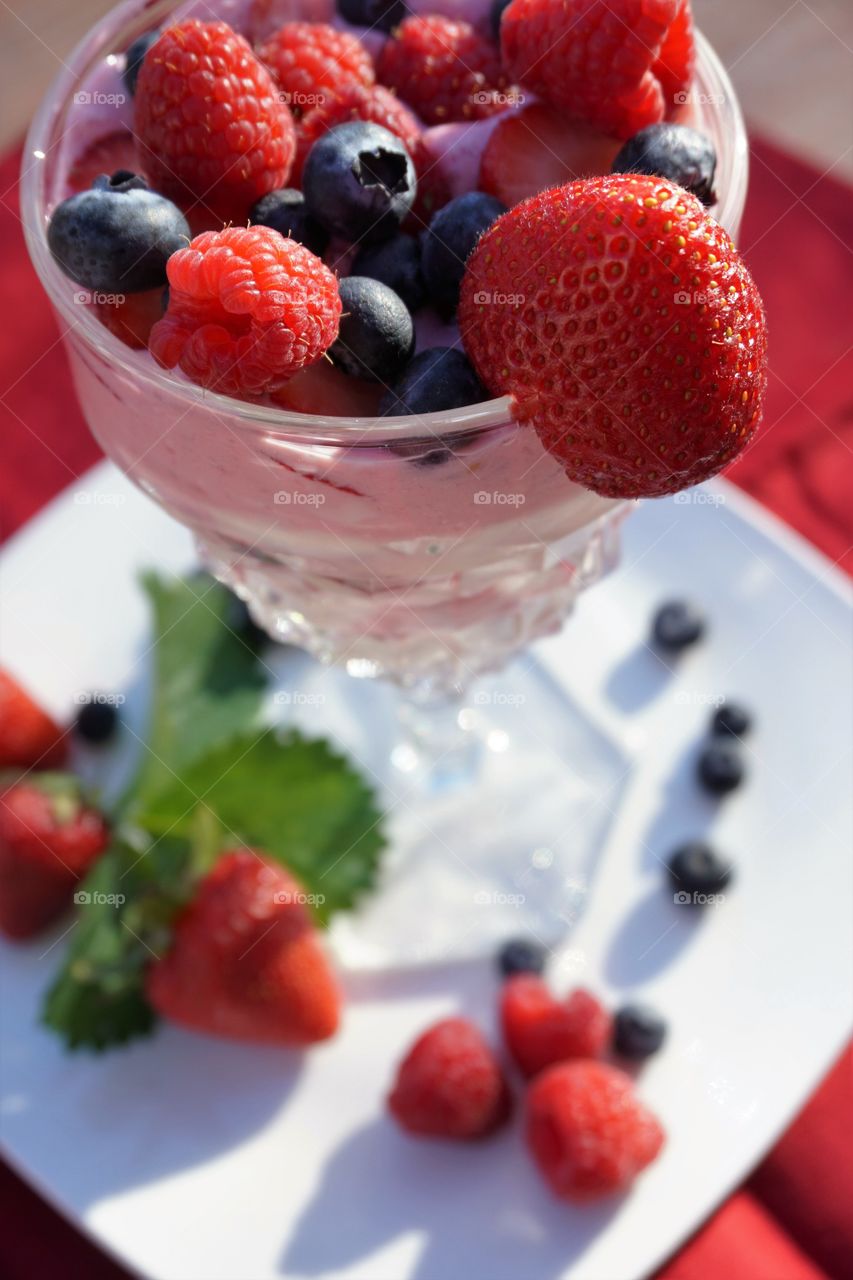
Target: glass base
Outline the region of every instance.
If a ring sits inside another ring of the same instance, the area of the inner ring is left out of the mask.
[[[529,936],[548,946],[563,941],[579,918],[629,772],[628,758],[527,654],[500,675],[487,678],[473,688],[460,716],[468,749],[447,751],[445,768],[426,770],[411,739],[399,740],[398,692],[380,682],[355,680],[336,670],[319,667],[298,651],[286,651],[277,658],[282,690],[288,689],[287,720],[308,732],[333,734],[372,779],[386,812],[389,841],[379,886],[355,911],[335,918],[329,935],[338,960],[349,969],[378,969],[449,962],[486,955],[511,936]]]

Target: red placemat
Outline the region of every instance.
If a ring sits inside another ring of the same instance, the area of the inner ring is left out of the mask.
[[[853,566],[853,389],[849,316],[852,284],[853,204],[849,189],[766,143],[754,142],[750,194],[741,244],[766,300],[771,332],[771,372],[765,425],[756,442],[729,472],[730,477],[770,507],[849,571]],[[852,1053],[848,1050],[785,1136],[740,1192],[732,1197],[659,1275],[660,1280],[843,1280],[853,1272],[853,1155],[841,1121],[849,1114]],[[8,535],[100,456],[78,411],[57,326],[25,253],[17,209],[17,154],[0,163],[0,269],[6,293],[6,340],[0,348],[0,407],[5,465],[0,476],[0,514]],[[120,1280],[127,1275],[59,1217],[1,1163],[0,1196],[7,1207],[7,1230],[0,1232],[0,1275],[5,1280],[55,1280],[60,1276]]]

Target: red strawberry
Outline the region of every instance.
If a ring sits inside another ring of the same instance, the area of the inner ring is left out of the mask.
[[[292,183],[299,184],[305,159],[314,142],[332,128],[352,120],[368,121],[385,127],[402,141],[414,160],[421,135],[421,126],[411,110],[386,88],[376,85],[369,86],[351,83],[327,92],[321,102],[302,117],[297,134],[297,155],[292,175]]]
[[[388,1100],[389,1109],[401,1127],[410,1133],[423,1136],[459,1139],[476,1139],[490,1134],[508,1119],[511,1109],[511,1095],[498,1063],[478,1029],[463,1018],[449,1018],[438,1023],[418,1038],[399,1067],[395,1084]]]
[[[67,180],[68,195],[90,188],[95,178],[103,174],[111,175],[117,171],[124,170],[145,176],[133,135],[123,129],[93,141],[72,163]]]
[[[188,20],[166,29],[146,55],[139,72],[135,101],[135,131],[140,147],[142,163],[154,189],[188,207],[197,202],[221,220],[246,220],[249,208],[263,195],[285,185],[295,153],[295,132],[292,119],[269,72],[256,58],[247,42],[224,23]]]
[[[496,47],[470,24],[437,15],[407,17],[384,44],[377,65],[378,79],[393,89],[429,124],[478,119],[505,109],[508,83]]]
[[[98,318],[114,335],[131,348],[141,350],[147,347],[152,327],[164,314],[164,289],[158,289],[123,296],[118,294],[119,301],[98,300],[94,307]]]
[[[46,773],[8,784],[0,795],[0,929],[9,937],[17,939],[29,938],[50,924],[70,906],[75,886],[107,845],[110,833],[102,816],[83,802],[77,780],[67,775]]]
[[[695,50],[691,4],[691,0],[681,0],[677,14],[668,30],[651,73],[659,80],[663,92],[665,115],[671,116],[691,85],[695,62]]]
[[[323,104],[329,91],[354,85],[368,87],[374,83],[375,76],[372,58],[357,37],[324,23],[288,22],[278,29],[258,50],[258,57],[269,69],[281,91],[283,100],[297,116],[301,115]]]
[[[693,485],[717,473],[745,447],[759,425],[766,383],[766,330],[760,293],[729,237],[693,196],[659,178],[625,174],[574,182],[542,193],[511,209],[486,232],[469,258],[462,286],[458,320],[466,350],[480,378],[494,395],[511,394],[518,421],[530,423],[572,480],[608,497],[660,496]]]
[[[526,1104],[526,1140],[537,1165],[556,1196],[566,1200],[581,1201],[627,1189],[637,1175],[657,1157],[666,1137],[656,1117],[637,1098],[631,1078],[617,1068],[595,1061],[578,1060],[549,1068],[539,1076],[529,1089]]]
[[[608,173],[619,148],[617,141],[584,125],[568,126],[564,115],[543,103],[531,103],[517,113],[506,116],[496,124],[482,153],[478,188],[494,195],[510,208],[529,196],[580,177]]]
[[[196,1030],[237,1039],[291,1046],[304,1046],[333,1036],[339,1023],[340,995],[298,882],[279,865],[251,850],[225,852],[198,885],[194,899],[178,918],[169,952],[150,967],[145,988],[151,1004],[163,1016]]]
[[[609,1043],[611,1032],[611,1017],[595,997],[583,989],[574,990],[564,1001],[557,1001],[539,975],[523,973],[510,978],[504,985],[501,997],[501,1018],[504,1037],[510,1053],[524,1075],[529,1078],[555,1063],[574,1058],[593,1058],[601,1055]]]
[[[66,738],[64,732],[47,713],[40,708],[21,685],[5,670],[0,667],[0,768],[54,768],[63,764],[67,754]]]
[[[663,118],[667,104],[665,96],[674,80],[682,76],[689,62],[687,43],[693,44],[682,9],[686,0],[512,0],[502,17],[500,32],[504,66],[511,77],[571,117],[624,138]],[[660,59],[666,58],[667,70],[662,74]],[[672,48],[667,44],[674,25]],[[666,85],[662,86],[659,74],[665,75]]]
[[[167,264],[170,291],[168,311],[151,329],[150,350],[159,364],[170,369],[178,365],[191,380],[226,394],[255,397],[274,389],[320,357],[337,337],[341,305],[336,278],[322,262],[303,246],[264,225],[203,233],[172,255]]]

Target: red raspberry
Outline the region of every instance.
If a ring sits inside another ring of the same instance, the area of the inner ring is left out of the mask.
[[[193,381],[226,394],[253,398],[277,387],[301,369],[317,360],[337,337],[341,305],[336,278],[308,249],[268,227],[257,226],[246,229],[235,227],[199,234],[188,247],[173,254],[166,266],[171,290],[167,313],[152,329],[149,349],[161,366],[179,367]]]
[[[298,186],[301,179],[302,169],[309,150],[318,139],[332,128],[352,120],[368,121],[385,127],[403,142],[413,159],[420,142],[421,126],[411,110],[386,88],[376,85],[368,87],[350,82],[326,94],[322,102],[303,116],[297,131],[297,154],[291,181]]]
[[[377,71],[380,81],[394,89],[418,114],[426,124],[435,124],[483,118],[505,109],[500,97],[509,86],[496,47],[467,22],[432,15],[427,17],[411,16],[405,19],[384,44],[378,62]]]
[[[561,1200],[581,1201],[626,1189],[640,1172],[658,1156],[666,1137],[657,1119],[637,1098],[631,1078],[619,1069],[600,1062],[581,1060],[552,1066],[536,1079],[527,1095],[525,1128],[527,1144],[544,1178]]]
[[[283,99],[297,116],[324,104],[327,92],[351,85],[370,86],[376,81],[372,58],[357,37],[323,23],[289,22],[284,25],[259,48],[258,56],[269,69],[281,91]]]
[[[667,116],[672,115],[682,98],[691,85],[695,62],[695,50],[691,4],[691,0],[682,0],[676,16],[668,30],[651,72],[659,80],[664,96],[664,109]]]
[[[468,261],[461,291],[459,322],[466,351],[491,393],[513,395],[516,418],[533,426],[545,447],[560,461],[571,480],[609,497],[659,496],[691,486],[717,473],[748,444],[760,420],[766,384],[766,330],[761,296],[727,232],[710,217],[697,198],[662,179],[624,174],[572,182],[531,197],[499,219],[483,236]]]
[[[166,29],[146,55],[138,76],[135,100],[135,131],[141,149],[142,165],[154,188],[185,206],[198,202],[220,221],[246,220],[249,209],[261,196],[286,184],[295,152],[295,132],[290,112],[282,102],[271,76],[256,58],[247,42],[224,23],[189,20]]]
[[[511,77],[569,115],[620,137],[627,137],[664,117],[670,85],[685,72],[686,40],[692,51],[692,35],[685,33],[684,0],[512,0],[502,17],[500,32],[504,64]],[[662,73],[659,60],[665,56],[672,69]],[[674,24],[673,48],[663,55]]]
[[[524,1075],[529,1078],[553,1064],[573,1058],[593,1058],[601,1055],[611,1039],[611,1017],[595,997],[585,990],[577,989],[561,1002],[556,1000],[540,976],[525,973],[510,978],[504,985],[501,998],[501,1016],[504,1038],[510,1053]]]
[[[396,1082],[388,1100],[389,1108],[401,1127],[411,1133],[424,1136],[463,1139],[479,1138],[492,1132],[507,1120],[511,1109],[511,1096],[497,1061],[477,1028],[463,1018],[450,1018],[437,1023],[417,1040],[399,1067]]]

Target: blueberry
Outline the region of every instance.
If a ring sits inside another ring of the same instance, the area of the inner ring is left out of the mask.
[[[707,206],[713,205],[717,198],[714,189],[716,158],[714,146],[708,138],[690,127],[671,123],[660,123],[647,126],[624,144],[613,161],[611,169],[613,173],[637,173],[662,177],[677,183],[695,195]]]
[[[703,842],[693,841],[679,848],[670,857],[667,866],[675,901],[680,904],[699,905],[707,897],[723,891],[733,879],[733,869],[731,864],[722,858]]]
[[[510,977],[516,974],[524,973],[541,974],[545,968],[546,956],[544,948],[538,943],[522,938],[510,940],[501,947],[497,959],[498,971],[505,977]]]
[[[504,12],[508,7],[512,0],[493,0],[490,12],[490,27],[494,40],[500,42],[500,32],[501,20]]]
[[[125,57],[125,66],[122,76],[125,86],[132,97],[135,95],[138,76],[142,63],[148,51],[161,35],[159,29],[137,37],[127,49]]]
[[[723,795],[736,789],[743,782],[746,772],[742,756],[737,744],[716,738],[701,751],[697,767],[697,777],[702,786],[709,792],[715,795]]]
[[[706,624],[704,616],[698,608],[689,601],[674,600],[666,603],[659,608],[653,618],[652,631],[652,642],[658,648],[667,652],[678,652],[698,642],[705,634]]]
[[[367,27],[382,31],[389,32],[403,20],[408,12],[404,0],[337,0],[337,8],[340,15],[348,22],[354,25]]]
[[[660,1049],[666,1037],[667,1024],[658,1012],[650,1006],[642,1004],[630,1004],[622,1007],[615,1013],[613,1027],[613,1049],[623,1058],[634,1060],[642,1060],[652,1055]]]
[[[711,722],[711,732],[717,736],[730,736],[740,739],[750,731],[753,721],[752,715],[742,704],[725,702],[714,712]]]
[[[403,300],[411,311],[417,310],[424,304],[426,297],[425,288],[421,270],[421,251],[419,242],[414,236],[401,232],[380,244],[367,246],[359,250],[353,261],[351,271],[353,275],[370,277],[379,281],[395,291]]]
[[[178,249],[186,246],[190,238],[190,229],[182,213],[172,202],[148,189],[144,180],[123,170],[109,177],[105,175],[96,179],[91,189],[76,194],[61,202],[54,211],[48,229],[48,242],[52,255],[67,276],[88,289],[113,293],[134,293],[166,285],[166,260]]]
[[[414,349],[415,338],[412,318],[404,303],[391,289],[375,280],[365,277],[351,276],[342,280],[339,287],[343,310],[338,337],[328,353],[333,362],[347,374],[385,383],[395,380],[410,359]]]
[[[395,232],[412,207],[417,185],[415,169],[402,141],[382,126],[360,121],[353,121],[333,128],[315,142],[309,152],[303,171],[303,191],[309,212],[330,231],[352,242],[372,243],[385,239]]]
[[[303,245],[318,256],[322,256],[329,243],[329,234],[323,226],[308,213],[302,193],[292,188],[285,188],[265,194],[249,211],[250,224],[268,226]]]
[[[411,361],[395,384],[382,395],[379,408],[380,416],[423,414],[454,409],[477,403],[488,397],[467,357],[456,348],[436,347],[418,353]]]
[[[434,215],[423,238],[422,269],[429,296],[443,314],[452,314],[458,305],[460,286],[466,261],[481,235],[500,216],[506,212],[506,206],[492,196],[475,191],[453,199]]]
[[[105,743],[114,733],[117,727],[119,718],[116,706],[95,696],[90,698],[82,704],[77,714],[74,727],[76,735],[90,744],[97,745]]]

